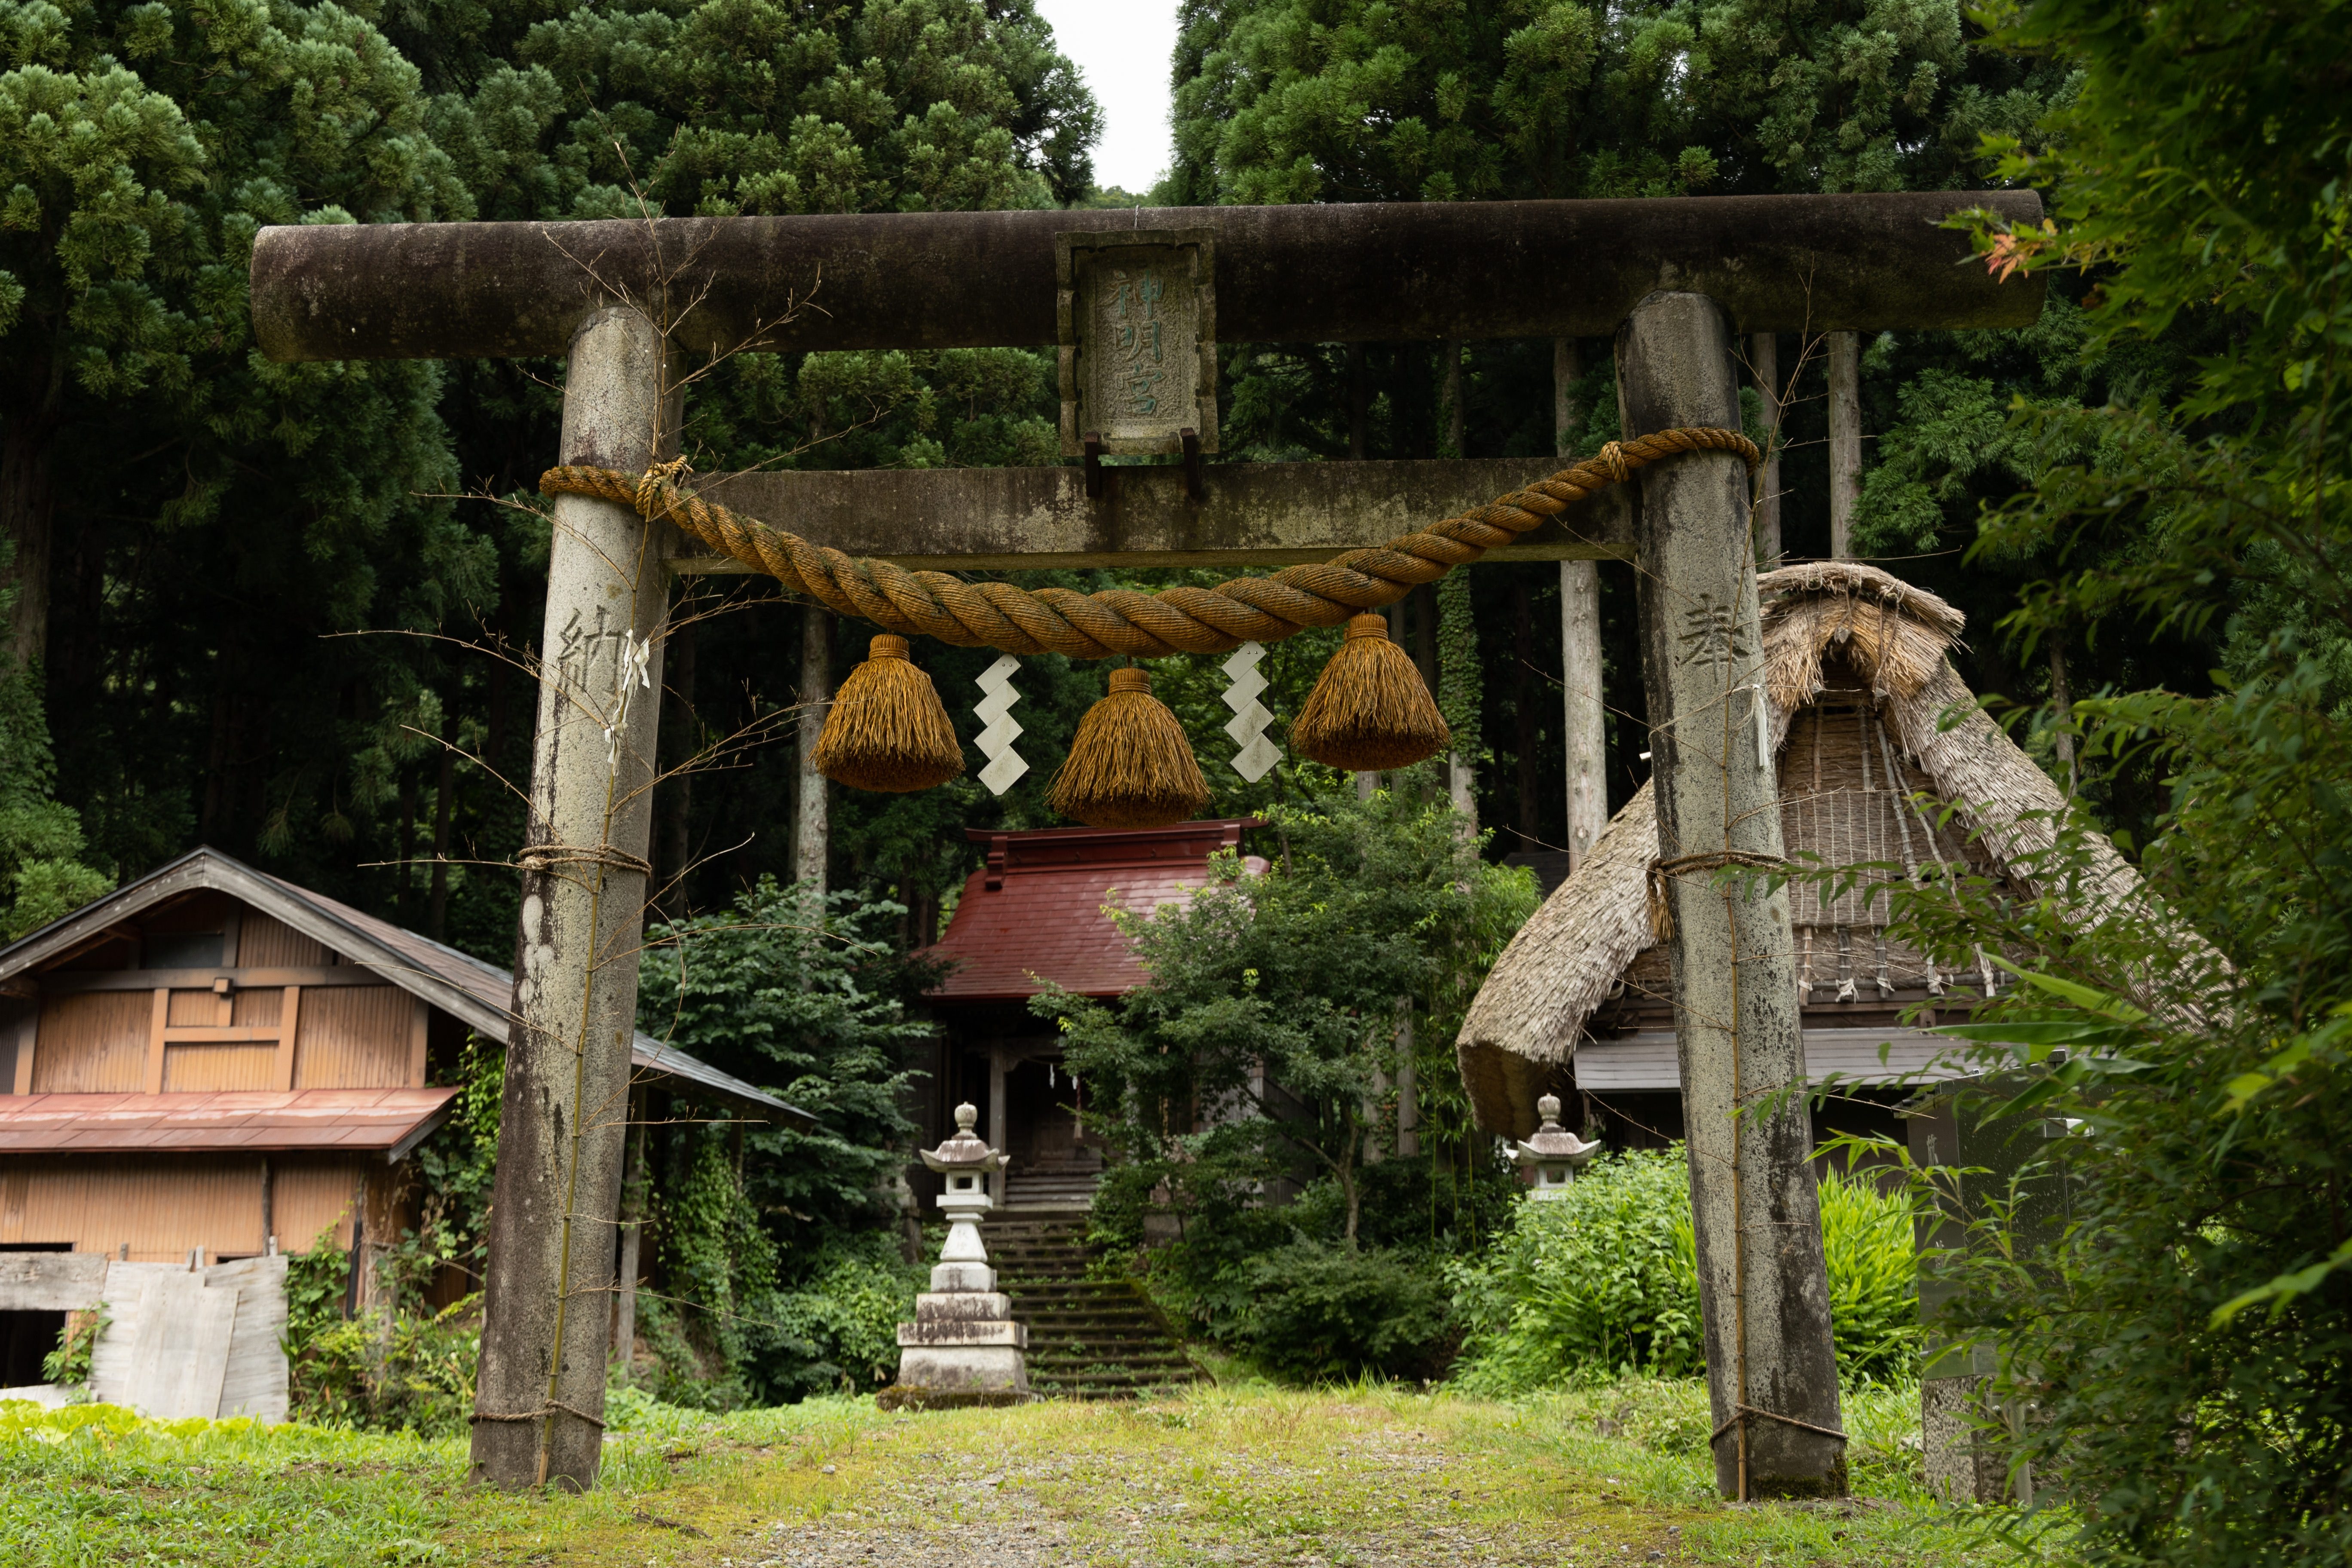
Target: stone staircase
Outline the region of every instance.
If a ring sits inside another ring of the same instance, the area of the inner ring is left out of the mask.
[[[1008,1215],[1022,1210],[1050,1211],[1056,1215],[1088,1209],[1100,1177],[1098,1173],[1018,1173],[1005,1175],[1001,1211]]]
[[[1013,1317],[1029,1326],[1028,1376],[1033,1388],[1045,1396],[1084,1399],[1133,1398],[1201,1381],[1206,1375],[1185,1353],[1157,1309],[1134,1281],[1089,1276],[1088,1254],[1081,1240],[1086,1214],[1075,1211],[992,1215],[983,1227],[983,1239],[999,1275],[998,1288],[1011,1296]]]

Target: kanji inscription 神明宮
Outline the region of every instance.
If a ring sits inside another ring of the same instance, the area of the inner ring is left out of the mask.
[[[1066,455],[1080,455],[1091,441],[1098,453],[1165,454],[1184,451],[1184,433],[1192,432],[1197,451],[1215,451],[1216,411],[1212,239],[1202,230],[1142,230],[1060,237],[1057,250],[1061,300],[1062,437]]]

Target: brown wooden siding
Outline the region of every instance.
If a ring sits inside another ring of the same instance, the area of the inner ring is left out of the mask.
[[[4,1184],[24,1191],[20,1205],[0,1205],[0,1221],[12,1207],[18,1216],[12,1234],[0,1223],[0,1243],[68,1243],[77,1250],[120,1254],[126,1243],[133,1261],[180,1261],[191,1247],[205,1247],[209,1262],[217,1253],[247,1254],[261,1252],[260,1162],[251,1157],[179,1156],[147,1159],[62,1158],[10,1160]]]
[[[226,1044],[173,1044],[166,1046],[163,1083],[163,1091],[270,1091],[276,1089],[276,1047],[271,1044],[230,1043]]]
[[[238,990],[232,998],[232,1012],[228,1022],[235,1026],[273,1028],[279,1023],[285,997],[283,990],[276,987]]]
[[[278,921],[249,908],[244,913],[238,942],[238,966],[246,968],[279,967],[315,967],[333,962],[326,947]]]
[[[12,1157],[0,1161],[0,1245],[65,1242],[77,1250],[119,1256],[127,1242],[131,1261],[183,1261],[191,1247],[203,1247],[206,1261],[262,1251],[262,1161],[253,1156],[184,1155],[149,1157]],[[305,1252],[325,1232],[333,1247],[349,1248],[354,1198],[367,1184],[370,1232],[392,1240],[410,1216],[395,1173],[376,1163],[346,1156],[272,1156],[268,1160],[273,1216],[282,1251]]]
[[[151,992],[92,992],[51,997],[45,1000],[37,1031],[31,1088],[34,1092],[138,1092],[144,1088],[152,1000]]]
[[[416,1001],[395,986],[311,987],[303,993],[299,1015],[293,1088],[398,1088],[410,1084],[411,1035]]]
[[[273,1216],[282,1251],[307,1253],[324,1232],[332,1247],[348,1249],[352,1239],[352,1223],[366,1167],[360,1163],[321,1160],[302,1161],[290,1158],[273,1162]]]
[[[227,1022],[221,1016],[223,999],[209,990],[183,989],[170,992],[167,1026],[213,1026]]]

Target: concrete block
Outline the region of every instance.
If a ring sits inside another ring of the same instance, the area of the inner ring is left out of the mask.
[[[1018,1351],[1027,1345],[1027,1325],[1005,1321],[920,1321],[898,1325],[898,1342],[902,1347],[972,1346],[1009,1346]]]
[[[1003,1321],[1010,1318],[1010,1297],[1000,1292],[958,1291],[918,1294],[916,1307],[916,1321],[919,1323],[984,1321]]]
[[[934,1265],[930,1276],[931,1292],[993,1292],[996,1285],[996,1270],[983,1263],[950,1262]]]
[[[897,1387],[907,1391],[1004,1392],[1026,1396],[1025,1358],[1019,1348],[1008,1345],[965,1345],[932,1347],[908,1347],[903,1350]]]

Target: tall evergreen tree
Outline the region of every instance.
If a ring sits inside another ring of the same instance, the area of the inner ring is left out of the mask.
[[[429,495],[451,484],[433,365],[272,365],[252,352],[246,277],[251,237],[262,224],[470,216],[471,198],[425,131],[417,73],[359,16],[327,4],[0,4],[0,519],[13,545],[16,665],[44,665],[48,710],[72,716],[60,733],[59,788],[79,810],[99,864],[134,873],[216,826],[231,799],[257,828],[316,797],[331,823],[368,792],[348,769],[332,784],[317,770],[319,736],[398,733],[388,716],[415,709],[404,649],[319,642],[320,636],[404,618],[479,585],[473,541]]]

